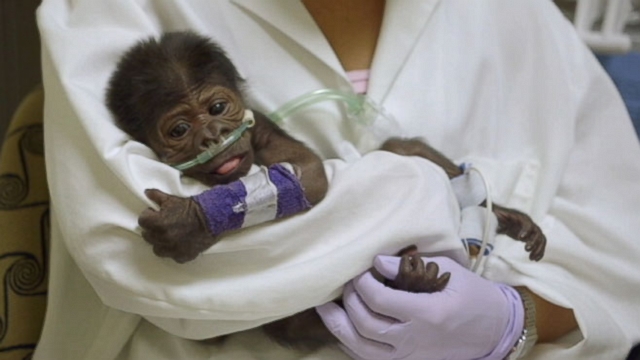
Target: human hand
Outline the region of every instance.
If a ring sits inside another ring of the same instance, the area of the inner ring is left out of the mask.
[[[386,287],[374,278],[370,271],[356,278],[346,286],[343,295],[344,309],[333,302],[315,308],[328,328],[341,342],[343,350],[356,359],[504,359],[516,342],[524,327],[524,311],[521,299],[517,292],[511,287],[484,279],[448,258],[437,257],[424,260],[436,263],[441,271],[451,273],[449,283],[442,291],[431,293],[411,293]],[[400,265],[400,257],[379,256],[374,259],[374,266],[386,279],[395,279]]]
[[[149,208],[142,212],[138,220],[139,225],[143,228],[142,237],[153,246],[153,250],[156,255],[162,257],[169,257],[179,263],[183,263],[192,260],[199,254],[217,242],[217,238],[209,232],[204,214],[199,205],[192,198],[183,198],[167,194],[157,189],[146,189],[145,195],[160,206],[159,211]]]

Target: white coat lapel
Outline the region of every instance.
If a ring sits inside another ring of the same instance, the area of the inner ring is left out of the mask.
[[[330,45],[300,0],[230,0],[234,3],[246,11],[263,20],[286,35],[327,65],[337,73],[345,77],[343,69],[338,59]]]
[[[382,103],[389,91],[411,52],[417,39],[424,29],[440,0],[387,0],[383,23],[372,66],[368,91],[368,95],[377,102]]]

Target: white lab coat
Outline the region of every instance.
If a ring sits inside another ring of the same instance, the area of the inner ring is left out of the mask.
[[[46,323],[35,359],[334,359],[346,357],[333,346],[311,354],[301,354],[272,345],[258,330],[241,331],[217,346],[190,341],[252,328],[263,323],[324,302],[339,294],[343,283],[366,269],[375,253],[392,253],[407,244],[417,243],[431,251],[460,250],[456,234],[459,215],[443,172],[424,160],[374,152],[354,161],[326,161],[331,187],[326,199],[308,213],[229,236],[191,263],[181,265],[156,257],[139,235],[137,216],[149,203],[142,191],[153,186],[185,197],[205,189],[156,161],[148,148],[131,141],[114,126],[103,101],[106,82],[122,52],[140,38],[170,30],[193,29],[220,42],[247,80],[247,98],[253,108],[269,113],[298,95],[322,88],[349,89],[349,83],[334,53],[300,2],[253,0],[129,1],[45,0],[38,13],[43,45],[46,159],[53,207],[50,291]],[[622,359],[634,342],[640,341],[639,266],[640,149],[626,111],[610,80],[550,1],[389,0],[372,68],[369,95],[397,119],[404,135],[423,137],[453,159],[471,161],[490,179],[495,200],[530,213],[538,221],[548,238],[547,254],[540,264],[529,261],[521,243],[497,236],[494,251],[482,270],[485,277],[515,285],[523,285],[552,302],[574,309],[581,330],[556,343],[536,346],[532,359]],[[329,159],[344,154],[344,139],[358,144],[359,128],[345,121],[344,108],[330,102],[307,110],[287,122],[285,128]]]

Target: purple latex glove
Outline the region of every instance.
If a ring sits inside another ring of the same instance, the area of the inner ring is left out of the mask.
[[[423,260],[437,263],[441,272],[450,272],[451,276],[448,285],[443,291],[434,293],[413,293],[396,290],[385,286],[374,278],[370,271],[356,278],[346,286],[343,295],[344,309],[333,302],[315,308],[328,328],[341,342],[343,350],[355,359],[458,359],[462,360],[481,359],[505,359],[521,334],[524,326],[524,308],[519,294],[511,287],[484,279],[448,258],[436,257]],[[398,273],[400,257],[376,256],[374,266],[385,278],[394,279]]]

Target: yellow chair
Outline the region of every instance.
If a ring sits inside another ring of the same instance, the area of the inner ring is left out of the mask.
[[[42,124],[44,96],[42,88],[38,88],[28,95],[19,106],[13,117],[0,153],[0,274],[3,280],[0,289],[0,360],[30,359],[40,335],[45,313],[48,275],[49,233],[49,198],[45,171]]]

